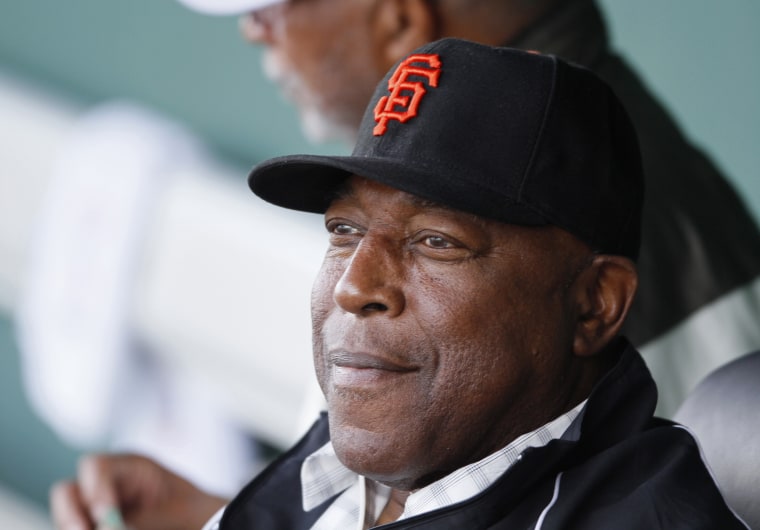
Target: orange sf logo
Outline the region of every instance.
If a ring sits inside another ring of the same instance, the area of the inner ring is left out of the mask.
[[[389,95],[381,97],[374,109],[374,116],[377,123],[373,131],[375,137],[386,133],[388,120],[395,119],[402,123],[417,115],[417,109],[422,97],[426,93],[426,89],[422,81],[409,81],[410,76],[417,76],[426,78],[430,87],[437,87],[440,74],[440,67],[441,63],[437,54],[413,54],[400,63],[388,82]],[[410,90],[412,95],[403,95],[402,92],[407,94]]]

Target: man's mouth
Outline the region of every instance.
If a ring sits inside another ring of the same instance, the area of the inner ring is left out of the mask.
[[[339,351],[330,354],[331,380],[336,387],[364,387],[378,385],[393,381],[402,376],[417,371],[417,367],[400,363],[386,357],[360,352],[351,352]]]

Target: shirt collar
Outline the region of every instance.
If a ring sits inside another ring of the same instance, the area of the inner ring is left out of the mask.
[[[306,458],[301,467],[302,501],[304,510],[309,511],[318,506],[328,499],[343,491],[356,482],[358,475],[344,466],[339,460],[334,450],[332,442],[329,442]]]
[[[513,464],[527,448],[544,446],[553,439],[561,437],[586,404],[586,400],[574,408],[535,430],[520,436],[507,446],[479,461],[459,469],[439,480],[411,494],[407,500],[403,519],[467,499],[485,490]],[[355,484],[359,478],[358,474],[345,467],[339,460],[334,450],[332,443],[328,442],[305,459],[301,469],[302,498],[303,510],[309,511]]]

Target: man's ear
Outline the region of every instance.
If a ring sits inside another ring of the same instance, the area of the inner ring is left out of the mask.
[[[402,58],[415,49],[438,38],[438,23],[436,11],[429,0],[379,0],[373,14],[373,33],[377,62],[387,70]]]
[[[575,355],[584,356],[594,355],[604,348],[619,332],[633,300],[638,282],[636,267],[630,259],[614,255],[597,255],[578,277],[578,320],[574,342]]]

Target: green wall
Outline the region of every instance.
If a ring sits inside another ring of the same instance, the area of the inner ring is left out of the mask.
[[[755,0],[599,0],[607,13],[614,40],[644,76],[654,90],[673,112],[695,142],[704,148],[723,169],[745,198],[756,218],[760,218],[760,115],[760,33],[757,28],[760,23],[760,3]]]

